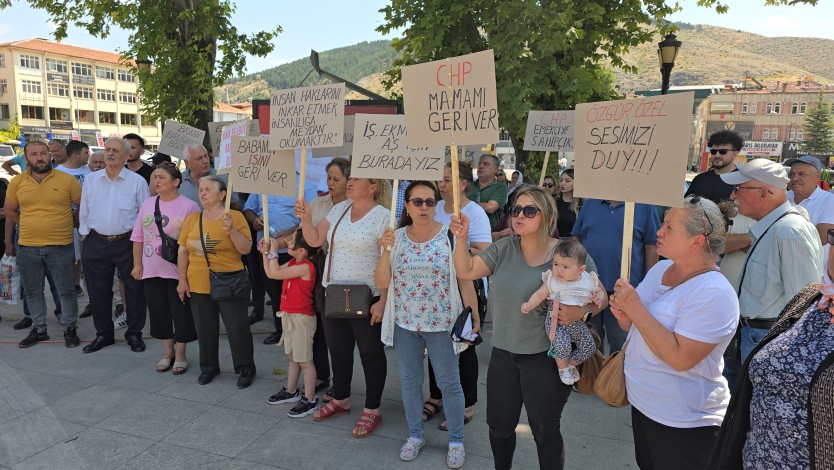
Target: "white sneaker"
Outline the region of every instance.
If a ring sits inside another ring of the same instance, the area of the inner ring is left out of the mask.
[[[404,445],[402,447],[400,453],[400,459],[407,462],[414,460],[417,456],[420,449],[425,445],[425,439],[417,440],[413,438],[408,438]]]
[[[570,364],[567,368],[571,375],[574,383],[578,382],[580,379],[580,374],[578,370],[575,366],[571,365]]]
[[[114,326],[114,330],[116,330],[123,329],[127,327],[126,313],[123,313],[117,317],[113,322]]]
[[[572,385],[574,384],[574,380],[573,375],[568,367],[564,369],[559,369],[559,375],[560,379],[564,384],[568,385]]]
[[[447,454],[447,464],[448,468],[453,469],[459,469],[464,465],[465,461],[465,452],[463,446],[449,446]]]

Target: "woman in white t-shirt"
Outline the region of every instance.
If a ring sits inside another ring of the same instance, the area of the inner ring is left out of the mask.
[[[371,288],[373,296],[370,307],[371,319],[323,319],[325,334],[333,368],[332,399],[312,415],[315,422],[351,412],[350,386],[352,381],[354,349],[358,347],[365,375],[366,391],[365,407],[352,433],[353,437],[362,438],[369,436],[382,422],[380,404],[387,373],[387,362],[381,338],[381,322],[386,301],[387,289],[377,289],[373,278],[380,253],[378,241],[388,224],[390,211],[384,206],[390,204],[390,190],[386,180],[350,177],[348,181],[346,192],[348,200],[336,204],[326,217],[314,226],[312,222],[312,210],[304,200],[297,201],[295,207],[296,214],[300,219],[304,239],[310,246],[317,247],[333,239],[324,269],[323,285],[342,283],[366,284]]]
[[[716,259],[723,251],[726,228],[721,210],[711,201],[697,197],[686,198],[683,208],[669,209],[657,234],[657,253],[667,259],[656,264],[636,289],[623,279],[617,281],[611,300],[611,309],[623,329],[629,333],[624,351],[627,395],[632,407],[632,423],[637,463],[642,468],[704,469],[731,397],[727,382],[722,376],[723,353],[735,333],[739,318],[739,307],[735,291],[716,266]]]

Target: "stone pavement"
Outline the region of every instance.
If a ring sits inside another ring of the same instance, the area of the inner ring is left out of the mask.
[[[162,352],[160,342],[146,338],[147,352],[134,354],[123,341],[92,354],[82,354],[82,347],[67,350],[48,295],[49,332],[54,342],[19,350],[17,343],[29,332],[12,330],[12,324],[22,317],[22,307],[0,305],[0,469],[336,469],[445,469],[446,434],[438,429],[439,416],[426,424],[427,445],[416,460],[407,464],[398,460],[399,450],[407,435],[395,355],[388,349],[389,371],[382,405],[383,425],[368,439],[353,439],[350,434],[363,404],[364,379],[357,354],[353,385],[354,412],[322,423],[286,417],[290,405],[267,405],[266,398],[280,389],[286,377],[274,374],[274,368],[287,369],[283,349],[261,344],[272,322],[263,321],[253,326],[258,377],[250,388],[238,391],[225,336],[220,345],[222,374],[207,386],[198,385],[197,342],[188,346],[190,369],[183,376],[155,373],[154,367]],[[573,393],[562,416],[562,431],[566,444],[566,469],[635,469],[629,408],[617,409],[608,407],[595,397]],[[484,343],[478,347],[480,365],[479,398],[473,423],[466,427],[465,445],[467,456],[466,469],[493,468],[485,417],[485,385],[491,329],[487,324]],[[532,436],[522,412],[514,469],[538,469],[538,461]],[[84,341],[95,337],[91,318],[79,320],[78,334]],[[86,298],[79,298],[80,310],[86,305]]]

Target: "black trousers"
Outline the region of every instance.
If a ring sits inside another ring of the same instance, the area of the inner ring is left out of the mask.
[[[323,322],[323,314],[317,311],[316,314],[317,328],[314,334],[313,341],[313,360],[317,375],[317,379],[327,383],[331,376],[330,367],[330,361],[328,357],[328,349],[325,330]]]
[[[632,406],[632,423],[636,457],[639,468],[643,470],[664,469],[699,470],[705,469],[711,451],[717,439],[720,426],[710,426],[691,428],[675,428],[661,424],[649,418]]]
[[[258,250],[257,241],[257,237],[253,237],[252,249],[249,254],[241,257],[246,265],[251,288],[251,296],[253,305],[252,314],[261,317],[264,315],[264,302],[266,293],[264,283],[264,272],[262,259],[262,255]],[[253,234],[257,233],[252,226],[252,224],[249,224],[250,230]]]
[[[516,427],[519,421],[522,405],[526,408],[529,424],[536,444],[540,470],[564,469],[564,444],[560,429],[561,415],[572,389],[559,380],[557,364],[543,352],[535,354],[516,354],[494,347],[492,351],[487,376],[487,400],[486,411],[490,442],[496,470],[511,469],[516,442]]]
[[[354,347],[358,347],[366,381],[366,397],[365,408],[372,409],[379,408],[387,374],[387,361],[383,345],[381,341],[381,324],[370,325],[369,319],[330,319],[325,318],[323,322],[326,334],[327,344],[330,351],[333,370],[333,397],[338,400],[350,398],[354,358]],[[380,297],[373,297],[372,304],[378,301]]]
[[[114,338],[114,329],[112,317],[113,281],[116,268],[123,274],[122,279],[125,286],[125,297],[124,301],[127,323],[125,337],[141,336],[146,320],[146,301],[143,287],[130,274],[133,268],[133,242],[128,238],[112,243],[91,232],[83,241],[82,258],[82,266],[88,288],[88,293],[93,315],[93,320],[97,335],[107,338]]]
[[[476,347],[471,345],[459,354],[459,369],[461,385],[463,390],[465,401],[465,407],[473,407],[477,402],[477,385],[479,370],[479,366]],[[429,378],[430,398],[438,400],[442,399],[442,393],[436,382],[432,365],[431,360],[428,361]]]
[[[198,339],[188,297],[185,304],[181,301],[176,290],[178,279],[149,278],[142,281],[148,308],[150,324],[150,335],[154,338],[162,340],[173,339],[178,343],[187,343]]]
[[[281,319],[274,316],[274,314],[280,310],[281,298],[281,293],[283,284],[283,280],[276,280],[268,278],[261,263],[260,272],[266,293],[272,302],[272,314],[276,332],[283,332],[282,328]],[[278,262],[282,265],[289,262],[292,258],[288,253],[280,253],[278,257]]]
[[[220,371],[218,350],[219,346],[219,322],[221,316],[225,326],[233,361],[235,373],[239,373],[243,370],[255,370],[253,339],[248,320],[248,299],[242,299],[226,301],[213,301],[209,294],[191,293],[190,303],[197,332],[200,355],[200,368],[202,373],[214,373]]]

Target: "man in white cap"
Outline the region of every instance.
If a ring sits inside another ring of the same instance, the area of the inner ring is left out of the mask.
[[[822,273],[822,249],[816,228],[787,199],[787,186],[790,180],[784,165],[765,159],[754,159],[735,172],[720,175],[724,182],[735,186],[731,196],[740,213],[757,221],[750,231],[752,243],[739,279],[738,287],[741,324],[740,346],[742,363],[746,360],[751,351],[766,334],[775,321],[779,313],[792,297],[808,284],[819,281]],[[725,363],[725,375],[733,388],[740,364]]]
[[[834,229],[834,194],[823,190],[819,186],[821,178],[821,161],[816,157],[809,155],[803,155],[798,158],[786,161],[786,166],[790,167],[789,173],[790,181],[789,185],[790,189],[787,194],[787,198],[791,203],[801,206],[807,210],[811,223],[815,225],[823,245],[827,244],[827,233],[829,229]]]

